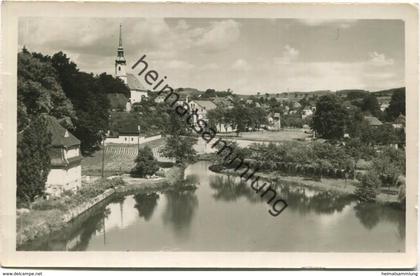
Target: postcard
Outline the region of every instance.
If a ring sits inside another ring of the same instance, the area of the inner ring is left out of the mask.
[[[2,239],[1,265],[7,267],[251,268],[352,268],[409,269],[416,266],[417,245],[418,127],[418,7],[407,4],[289,4],[66,2],[22,2],[3,2],[2,47],[1,223]]]

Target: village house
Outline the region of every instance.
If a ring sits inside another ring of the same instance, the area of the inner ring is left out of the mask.
[[[313,115],[316,109],[316,107],[306,106],[305,107],[302,111],[302,119],[304,119],[308,117]]]
[[[250,105],[254,102],[253,101],[252,99],[248,99],[244,102],[248,105]]]
[[[232,109],[233,107],[233,101],[231,97],[216,97],[213,101],[214,104],[219,107],[225,109]]]
[[[380,110],[383,112],[389,107],[389,103],[382,103],[380,106]]]
[[[196,124],[199,119],[201,119],[207,122],[208,122],[208,111],[213,110],[217,107],[212,101],[202,100],[194,100],[188,101],[188,98],[187,100],[187,104],[189,105],[191,112],[196,111],[198,115],[193,117],[193,124]],[[229,125],[227,125],[220,123],[222,124],[217,124],[216,128],[217,132],[231,132],[235,130]]]
[[[404,128],[405,126],[405,120],[406,120],[404,115],[400,114],[395,120],[392,124],[393,128],[398,129]]]
[[[140,139],[140,128],[139,126],[135,124],[128,123],[121,126],[116,130],[109,131],[107,137],[105,141],[106,144],[137,144],[139,139]]]
[[[60,125],[54,117],[46,116],[48,132],[51,134],[51,144],[48,153],[50,157],[50,170],[46,184],[46,194],[55,196],[59,196],[62,192],[67,190],[74,191],[81,187],[81,162],[80,141],[66,129]]]
[[[377,127],[383,124],[379,119],[373,116],[364,116],[364,118],[367,122],[369,126],[373,127]]]
[[[160,94],[162,95],[159,95],[154,98],[154,102],[157,103],[163,103],[165,101],[166,95],[164,94]]]
[[[206,121],[208,120],[207,115],[208,111],[215,109],[217,107],[213,102],[205,100],[190,100],[192,101],[187,101],[187,103],[189,106],[191,111],[197,110],[197,120],[200,119],[202,119]],[[196,119],[194,117],[194,123],[196,123]]]
[[[299,102],[295,101],[293,102],[292,103],[293,109],[297,109],[301,108],[301,104]]]
[[[156,135],[147,137],[143,133],[142,135],[141,130],[139,125],[133,121],[128,121],[122,125],[116,130],[112,130],[108,131],[107,136],[105,140],[105,144],[126,144],[130,145],[141,144],[155,140],[160,139],[162,135]]]
[[[280,113],[274,113],[273,118],[273,125],[275,130],[280,130],[281,128],[281,117]]]

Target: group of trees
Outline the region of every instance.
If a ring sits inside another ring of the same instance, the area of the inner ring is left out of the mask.
[[[30,53],[25,47],[18,55],[17,119],[18,128],[17,159],[17,193],[18,201],[31,202],[37,196],[42,195],[50,168],[50,162],[48,154],[51,139],[46,122],[46,116],[51,116],[57,119],[61,125],[72,132],[81,142],[81,149],[84,154],[96,150],[102,138],[100,134],[105,132],[108,126],[109,104],[106,94],[115,92],[126,93],[128,90],[122,82],[105,73],[98,76],[79,71],[76,65],[62,52],[49,56],[38,53]]]
[[[404,150],[387,147],[378,153],[372,161],[372,165],[368,170],[361,178],[356,190],[355,195],[362,201],[374,201],[378,192],[378,189],[382,187],[387,187],[388,189],[392,187],[397,187],[401,184],[400,189],[405,194],[405,180],[401,182],[400,180],[401,176],[405,176],[405,170],[406,166],[405,159],[405,152]],[[403,202],[405,195],[400,195],[400,200]]]
[[[362,92],[356,95],[349,94],[346,99],[350,101],[350,105],[346,105],[342,98],[332,95],[324,96],[320,97],[317,103],[317,108],[312,121],[312,127],[318,136],[329,140],[338,141],[344,140],[344,133],[347,133],[352,138],[345,140],[347,151],[355,162],[361,158],[372,159],[372,165],[367,172],[361,178],[355,193],[358,198],[363,201],[374,201],[378,188],[385,186],[389,187],[398,185],[397,181],[400,176],[405,174],[405,135],[404,126],[399,128],[394,128],[392,124],[401,116],[405,116],[405,89],[395,89],[391,97],[389,106],[383,113],[380,109],[377,98],[374,94]],[[370,125],[364,118],[365,115],[374,116],[382,120],[383,124],[375,126]],[[400,149],[395,149],[389,145],[401,145]]]
[[[210,126],[216,129],[216,125],[221,125],[230,126],[237,131],[237,133],[245,131],[250,128],[251,129],[259,129],[262,125],[267,123],[267,112],[263,108],[259,107],[253,107],[247,106],[241,102],[235,102],[232,108],[227,108],[217,107],[216,109],[210,110],[207,114]]]
[[[327,143],[314,142],[310,144],[292,141],[287,141],[280,144],[268,143],[270,144],[254,144],[247,148],[241,148],[235,147],[235,154],[247,160],[252,163],[262,171],[266,170],[270,172],[274,170],[281,171],[285,173],[308,175],[322,177],[322,176],[341,177],[343,178],[348,177],[353,173],[354,165],[352,160],[345,148]]]
[[[189,135],[190,130],[185,121],[172,109],[168,109],[167,114],[169,118],[168,122],[163,129],[163,133],[166,137],[165,145],[162,147],[161,151],[162,155],[166,157],[175,159],[175,164],[182,166],[190,162],[194,161],[196,156],[196,152],[192,146],[197,142],[197,139],[187,135]]]
[[[196,155],[197,154],[193,147],[197,140],[196,138],[190,136],[190,131],[186,123],[174,110],[160,104],[158,105],[162,112],[158,117],[162,119],[163,117],[162,125],[160,131],[165,137],[165,142],[163,146],[160,150],[160,153],[165,157],[174,159],[176,166],[184,167],[188,163],[195,161]],[[131,171],[131,175],[137,177],[143,177],[154,174],[158,169],[158,163],[154,157],[152,151],[147,146],[143,150],[139,150],[138,155],[135,161],[136,165]]]
[[[316,111],[312,118],[311,127],[319,137],[331,140],[342,140],[345,133],[349,134],[353,138],[358,138],[365,143],[374,145],[405,144],[405,136],[404,129],[394,129],[391,124],[397,118],[401,115],[405,115],[405,90],[396,90],[392,96],[389,107],[382,114],[376,97],[372,94],[362,94],[364,98],[353,100],[352,104],[347,104],[340,98],[334,95],[321,96],[318,100],[316,106]],[[374,116],[384,121],[383,125],[372,127],[363,117],[367,115]]]
[[[83,153],[89,153],[97,150],[100,143],[103,138],[100,134],[108,131],[108,127],[110,104],[106,94],[119,93],[126,95],[129,93],[127,88],[122,81],[104,73],[98,76],[80,71],[75,63],[70,60],[64,53],[60,52],[48,58],[56,70],[62,87],[66,95],[71,101],[75,110],[77,118],[75,121],[74,135],[81,140],[81,149]]]

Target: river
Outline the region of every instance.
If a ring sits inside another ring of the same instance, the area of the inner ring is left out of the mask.
[[[285,251],[312,252],[402,252],[405,247],[405,226],[404,211],[376,204],[362,205],[358,204],[350,197],[304,188],[281,188],[281,195],[289,205],[279,216],[273,217],[268,212],[270,207],[255,192],[239,182],[236,177],[213,173],[208,169],[209,163],[204,160],[188,166],[185,175],[198,185],[196,190],[182,191],[151,192],[125,196],[105,203],[86,214],[87,218],[75,222],[66,229],[47,238],[24,245],[23,250],[132,251]]]

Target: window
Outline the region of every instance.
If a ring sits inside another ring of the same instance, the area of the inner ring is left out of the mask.
[[[121,71],[121,67],[119,65],[118,67],[118,71]]]
[[[131,141],[133,141],[133,138],[131,138]]]
[[[124,141],[127,141],[127,137],[126,138],[125,136]]]

